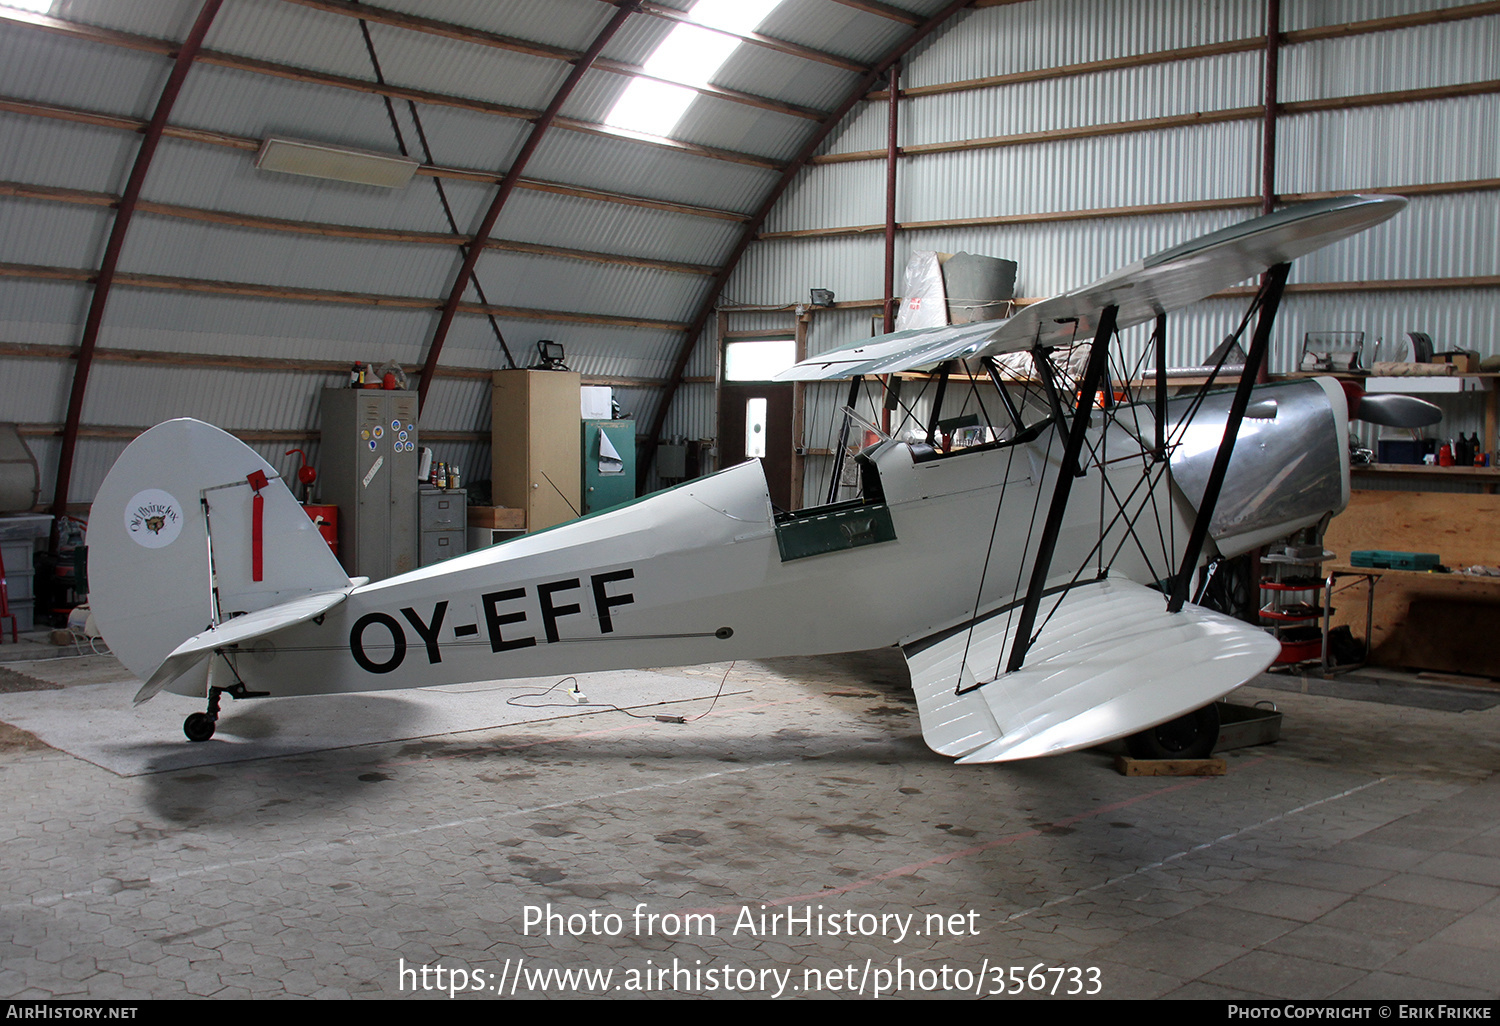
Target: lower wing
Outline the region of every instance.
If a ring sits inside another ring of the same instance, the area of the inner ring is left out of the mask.
[[[926,742],[935,751],[968,763],[996,762],[1067,752],[1120,738],[1168,721],[1217,699],[1266,669],[1279,653],[1279,643],[1259,628],[1192,604],[1168,614],[1162,593],[1121,578],[1078,584],[1064,594],[1049,617],[1046,601],[1041,612],[1045,622],[1020,671],[998,674],[1013,640],[1007,609],[994,612],[978,622],[904,645]]]

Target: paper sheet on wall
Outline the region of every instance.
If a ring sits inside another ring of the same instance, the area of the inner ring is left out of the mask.
[[[604,474],[618,474],[623,473],[624,467],[623,461],[604,430],[599,431],[599,473]]]

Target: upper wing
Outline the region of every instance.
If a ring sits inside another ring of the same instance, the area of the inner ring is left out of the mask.
[[[778,376],[778,380],[821,380],[864,374],[883,374],[930,365],[958,357],[983,357],[1039,347],[1062,346],[1094,337],[1103,309],[1117,307],[1117,328],[1123,330],[1198,301],[1261,272],[1376,225],[1401,211],[1407,203],[1402,197],[1354,195],[1301,203],[1206,235],[1150,256],[1083,288],[1025,307],[1009,320],[920,330],[881,336],[858,345],[811,358]]]
[[[985,347],[1006,321],[991,321],[913,329],[881,336],[825,353],[802,362],[775,376],[778,381],[824,380],[865,375],[877,375],[936,364],[946,360],[973,355]]]
[[[1165,595],[1127,580],[1113,578],[1081,585],[1067,592],[1041,630],[1024,667],[975,688],[975,666],[987,678],[1000,665],[1014,638],[1003,611],[968,627],[904,645],[925,741],[933,750],[968,763],[1007,761],[1075,750],[1136,733],[1207,704],[1263,671],[1280,651],[1279,643],[1263,630],[1189,603],[1177,614],[1167,612]]]

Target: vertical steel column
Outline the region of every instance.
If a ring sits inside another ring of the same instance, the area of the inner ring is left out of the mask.
[[[1108,351],[1115,334],[1118,308],[1111,306],[1104,309],[1091,348],[1090,357],[1066,447],[1059,469],[1052,500],[1033,564],[1027,592],[1015,630],[1015,637],[1005,672],[1012,672],[1021,668],[1032,643],[1032,633],[1054,554],[1074,478],[1083,474],[1079,460],[1095,401],[1108,364]]]
[[[883,331],[888,334],[895,331],[894,291],[895,262],[896,194],[898,159],[898,125],[900,60],[891,65],[889,83],[887,166],[886,187],[883,313]],[[889,403],[882,403],[881,430],[888,435],[891,429],[891,411]],[[882,385],[888,389],[890,377],[882,376]]]
[[[1264,60],[1264,82],[1265,86],[1263,125],[1262,168],[1262,214],[1268,214],[1273,211],[1276,198],[1276,178],[1275,174],[1280,32],[1280,0],[1266,0],[1266,48]]]
[[[79,346],[64,429],[51,512],[54,519],[65,515],[83,403],[92,360],[119,258],[145,179],[170,114],[192,63],[199,53],[202,43],[220,8],[222,0],[205,0],[189,33],[176,54],[173,68],[148,125],[120,201],[98,274],[95,278],[93,294]],[[58,543],[58,531],[55,519],[50,544],[55,553]]]
[[[1263,129],[1262,166],[1262,215],[1273,213],[1276,201],[1276,144],[1279,82],[1280,12],[1280,0],[1266,0],[1266,49],[1264,59],[1264,83],[1265,87]],[[1260,366],[1256,373],[1256,383],[1263,383],[1269,380],[1268,361]],[[1269,280],[1269,276],[1262,275],[1263,287]]]
[[[1208,530],[1223,484],[1239,430],[1259,371],[1264,362],[1271,330],[1290,268],[1290,263],[1280,263],[1271,268],[1261,294],[1257,325],[1236,392],[1227,417],[1224,432],[1178,573],[1175,577],[1168,612],[1179,612],[1186,600],[1193,574],[1207,538]]]
[[[891,66],[889,84],[888,136],[886,178],[884,291],[883,296],[883,329],[885,333],[893,332],[895,323],[894,298],[897,166],[898,162],[898,85],[900,65],[898,61]]]
[[[806,467],[804,442],[806,431],[806,401],[807,385],[806,381],[795,381],[793,385],[793,415],[792,430],[793,438],[791,510],[801,510],[805,504],[805,477]],[[794,357],[799,363],[807,357],[807,315],[794,316]]]

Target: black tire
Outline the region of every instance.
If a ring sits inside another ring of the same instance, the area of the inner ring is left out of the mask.
[[[216,727],[215,720],[206,714],[201,712],[188,715],[184,723],[184,734],[190,742],[203,742],[208,740],[214,735]]]
[[[1220,724],[1219,713],[1216,704],[1210,704],[1183,716],[1126,738],[1127,748],[1133,757],[1139,759],[1200,759],[1209,757],[1217,743]]]

